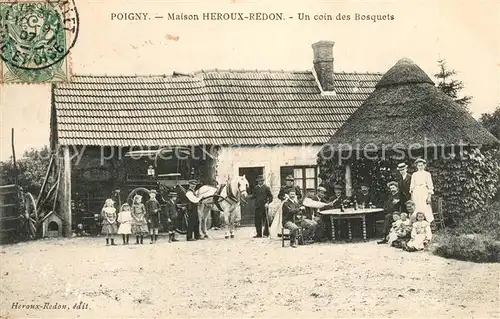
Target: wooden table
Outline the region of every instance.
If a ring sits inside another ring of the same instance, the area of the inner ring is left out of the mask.
[[[351,224],[350,219],[362,219],[363,234],[363,238],[365,242],[367,238],[366,231],[366,217],[368,214],[372,214],[376,213],[383,212],[383,208],[367,208],[354,210],[353,208],[347,208],[343,212],[339,209],[333,209],[321,211],[319,212],[320,214],[330,216],[331,227],[332,235],[332,240],[335,240],[335,233],[334,220],[337,219],[337,220],[344,219],[348,220],[348,232],[349,240],[352,240],[352,235]]]

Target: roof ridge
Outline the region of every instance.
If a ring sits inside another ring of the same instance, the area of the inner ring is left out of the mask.
[[[232,68],[226,69],[222,69],[214,68],[212,69],[203,69],[193,72],[195,74],[201,74],[205,73],[214,72],[227,73],[225,72],[234,73],[287,73],[308,74],[312,72],[308,70],[295,70],[273,69],[230,69]]]
[[[174,77],[174,74],[134,74],[118,75],[98,74],[72,74],[72,77],[83,77],[104,78],[154,78],[160,77],[164,78],[170,78]]]
[[[201,74],[214,72],[227,73],[283,73],[310,74],[312,70],[296,70],[274,69],[222,69],[214,68],[212,69],[202,69],[191,72],[183,72],[174,70],[171,74],[120,74],[116,75],[110,74],[73,74],[72,77],[82,77],[105,78],[167,78],[180,77],[184,76],[186,77],[190,77]],[[385,74],[382,72],[375,72],[341,71],[334,71],[334,74],[343,74],[366,75],[376,75],[381,76]]]
[[[348,71],[349,72],[344,71],[340,71],[338,72],[334,71],[334,74],[347,74],[364,75],[379,75],[381,76],[385,74],[382,72],[366,72]]]

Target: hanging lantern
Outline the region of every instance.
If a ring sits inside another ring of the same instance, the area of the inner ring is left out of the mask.
[[[155,171],[152,165],[149,165],[147,172],[149,178],[150,177],[154,177],[155,175]]]

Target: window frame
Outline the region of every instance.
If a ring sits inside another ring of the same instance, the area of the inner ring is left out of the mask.
[[[292,172],[292,176],[294,176],[294,185],[297,185],[297,180],[300,180],[300,184],[299,186],[301,189],[303,197],[307,191],[307,180],[314,180],[314,189],[318,188],[318,165],[298,165],[294,166],[290,165],[285,166],[280,166],[281,185],[285,185],[286,181],[285,179],[287,174],[283,174],[283,169],[290,169]],[[301,178],[295,178],[295,169],[301,169]],[[312,169],[314,173],[314,177],[307,177],[307,169]]]

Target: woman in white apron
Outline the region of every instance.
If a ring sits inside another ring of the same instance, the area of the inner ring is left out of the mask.
[[[431,204],[431,197],[434,192],[434,188],[431,175],[428,171],[425,170],[426,164],[426,160],[418,158],[415,162],[417,168],[416,172],[412,174],[410,186],[410,191],[412,200],[415,204],[415,215],[419,212],[424,213],[426,219],[430,224],[434,219]],[[411,216],[414,218],[411,218],[413,221],[415,216]]]

